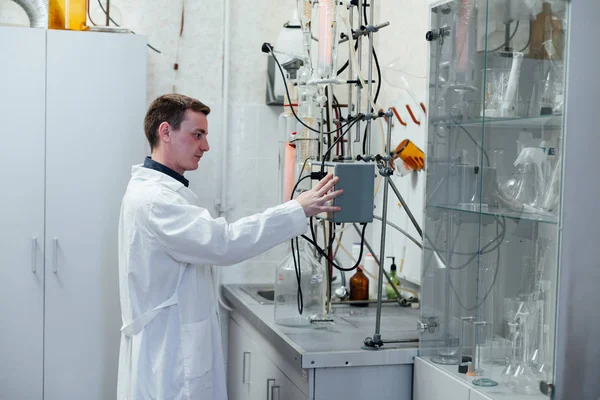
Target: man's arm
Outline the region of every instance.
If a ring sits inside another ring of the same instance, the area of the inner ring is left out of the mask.
[[[277,245],[304,233],[306,229],[306,217],[303,207],[296,201],[291,201],[276,207],[270,208],[264,212],[243,218],[229,225],[223,218],[213,219],[207,210],[196,206],[184,204],[169,204],[166,197],[161,196],[150,207],[150,229],[170,256],[179,261],[193,264],[232,265],[253,257],[264,252]]]
[[[170,256],[179,261],[194,264],[231,265],[253,257],[277,245],[302,234],[306,231],[306,217],[310,217],[322,212],[332,212],[339,211],[339,207],[332,207],[327,203],[342,194],[341,190],[331,191],[338,179],[329,174],[313,188],[303,193],[297,199],[269,209],[262,213],[243,218],[231,224],[227,223],[223,218],[213,219],[206,209],[183,203],[173,205],[173,199],[166,191],[159,194],[153,203],[149,205],[149,223],[151,232],[159,241]]]

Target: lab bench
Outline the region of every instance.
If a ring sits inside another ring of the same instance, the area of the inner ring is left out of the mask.
[[[268,288],[273,285],[223,285],[223,295],[234,310],[229,314],[228,369],[228,391],[230,400],[253,399],[277,400],[282,399],[296,400],[343,399],[348,400],[370,398],[375,394],[378,399],[412,400],[413,363],[418,351],[418,342],[410,342],[420,336],[416,329],[419,312],[391,304],[384,305],[382,309],[381,331],[384,339],[405,341],[409,343],[387,344],[378,350],[366,350],[361,348],[363,341],[374,333],[376,304],[363,308],[338,305],[333,307],[334,325],[323,329],[283,327],[275,324],[272,302],[262,300],[254,294],[262,288]]]

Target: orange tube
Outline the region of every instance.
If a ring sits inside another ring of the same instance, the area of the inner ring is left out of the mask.
[[[407,103],[406,106],[406,107],[411,117],[415,124],[420,125],[420,121],[417,120],[410,107]]]
[[[294,144],[287,143],[285,148],[284,171],[284,178],[283,197],[285,201],[291,199],[292,193],[293,188],[295,184],[295,170],[296,148]]]
[[[406,122],[403,121],[394,105],[393,107],[392,105],[392,109],[394,114],[398,120],[403,126],[407,126]]]

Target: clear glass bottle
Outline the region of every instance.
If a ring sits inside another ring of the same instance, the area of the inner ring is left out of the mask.
[[[276,273],[274,300],[274,315],[276,324],[287,326],[310,326],[313,320],[323,320],[323,295],[325,278],[323,267],[312,255],[309,248],[302,240],[294,241],[294,245],[289,247],[289,253],[277,268]],[[300,294],[298,290],[297,267],[300,275],[301,301],[302,307],[299,307]],[[292,246],[296,255],[296,261],[292,258]],[[303,309],[301,314],[299,308]]]

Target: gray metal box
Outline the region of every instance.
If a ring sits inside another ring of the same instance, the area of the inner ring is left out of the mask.
[[[342,211],[335,213],[321,214],[319,216],[335,223],[366,223],[373,222],[375,168],[373,164],[361,162],[325,162],[325,172],[331,172],[336,176],[340,178],[334,190],[343,189],[344,193],[333,201],[333,205],[341,207]],[[314,162],[312,165],[312,172],[318,172],[321,168],[321,162]],[[313,186],[318,182],[314,179]]]

